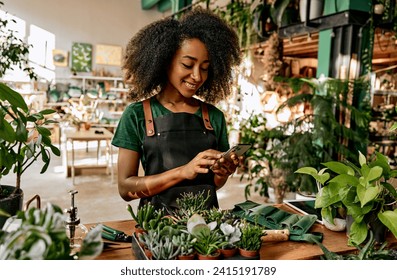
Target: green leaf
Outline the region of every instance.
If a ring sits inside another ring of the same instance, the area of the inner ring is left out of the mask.
[[[28,111],[28,107],[25,101],[21,95],[21,94],[13,90],[3,83],[0,83],[0,100],[7,101],[9,102],[11,106],[14,106],[21,109],[26,112]]]
[[[366,158],[359,150],[359,160],[360,166],[362,166],[367,163]]]
[[[352,224],[350,228],[348,244],[352,246],[357,246],[363,242],[364,242],[367,236],[368,232],[367,224],[365,222],[361,222],[359,223],[355,220]]]
[[[51,131],[48,129],[44,127],[37,126],[36,128],[39,133],[44,136],[49,136],[51,135]]]
[[[16,139],[16,133],[11,125],[4,119],[0,119],[0,139],[4,139],[7,142],[14,143]]]
[[[323,186],[330,177],[330,175],[331,174],[327,173],[320,174],[320,172],[318,173],[316,169],[312,167],[304,167],[295,171],[295,173],[305,174],[310,175],[316,180],[320,182]],[[324,170],[324,169],[320,171],[323,172]]]
[[[332,179],[331,179],[329,183],[335,183],[342,186],[348,186],[346,185],[353,186],[357,186],[359,183],[359,181],[357,177],[347,174],[341,174],[336,176]]]
[[[371,167],[378,166],[382,168],[383,170],[383,176],[387,179],[391,177],[391,171],[392,173],[388,160],[388,158],[382,154],[378,152],[376,152],[376,159],[368,164]]]
[[[360,184],[357,187],[357,194],[359,199],[361,203],[361,208],[369,202],[375,200],[378,195],[380,194],[381,190],[382,189],[378,186],[373,186],[365,187]]]
[[[321,209],[321,214],[323,218],[324,219],[329,222],[329,223],[334,224],[333,220],[334,220],[335,216],[334,213],[333,215],[334,211],[332,211],[332,207],[325,207]]]
[[[354,176],[354,170],[350,167],[340,162],[334,161],[329,161],[331,162],[323,163],[323,165],[327,167],[334,172],[338,174],[346,174]]]
[[[47,115],[55,113],[56,111],[52,109],[43,109],[45,110],[41,110],[39,113],[43,115]]]
[[[373,166],[375,167],[370,168],[369,172],[366,178],[369,182],[380,178],[382,174],[383,170],[382,168],[378,166]]]
[[[383,224],[391,231],[396,238],[397,238],[397,209],[396,209],[393,211],[390,210],[378,213],[378,217]]]

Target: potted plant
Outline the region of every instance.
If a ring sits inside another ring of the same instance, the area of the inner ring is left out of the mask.
[[[174,235],[172,238],[172,242],[175,246],[179,248],[179,252],[178,259],[183,260],[191,260],[195,258],[195,256],[194,245],[197,240],[194,236],[186,232],[181,231],[179,235]]]
[[[83,241],[81,249],[77,252],[72,252],[69,239],[66,233],[65,226],[65,221],[62,209],[55,205],[49,204],[43,209],[31,208],[25,211],[19,211],[15,218],[21,223],[16,230],[11,230],[7,227],[4,231],[0,230],[0,260],[59,260],[82,259],[93,259],[101,253],[103,248],[103,244],[101,236],[102,228],[100,224],[89,231]]]
[[[315,207],[321,209],[322,217],[332,223],[337,214],[337,209],[342,207],[346,209],[347,215],[351,216],[353,221],[351,225],[348,229],[349,234],[348,244],[356,246],[364,242],[367,238],[369,230],[376,232],[379,229],[383,227],[389,229],[396,238],[397,236],[397,209],[393,209],[397,199],[397,191],[388,181],[393,178],[397,178],[397,170],[392,170],[387,159],[383,154],[376,152],[373,158],[367,161],[366,157],[359,151],[359,167],[349,162],[331,161],[323,164],[326,168],[319,171],[313,168],[309,167],[299,169],[295,172],[309,175],[315,178],[322,187],[316,196]],[[375,232],[375,239],[379,242],[384,242],[385,232],[378,235]]]
[[[219,259],[220,255],[219,249],[226,244],[222,236],[217,228],[217,224],[215,221],[207,224],[202,216],[198,214],[195,214],[191,217],[190,217],[187,223],[187,228],[188,232],[194,236],[197,240],[194,245],[194,248],[198,255],[198,259]]]
[[[160,221],[164,215],[164,212],[161,210],[156,210],[152,204],[148,203],[142,206],[143,207],[138,208],[136,214],[135,213],[132,208],[128,203],[127,208],[127,209],[136,223],[135,230],[135,232],[139,234],[149,230],[150,229],[155,229],[157,228]]]
[[[257,224],[254,224],[247,221],[243,221],[240,228],[241,230],[241,237],[238,243],[239,251],[241,255],[245,257],[253,258],[258,257],[262,242],[260,238],[264,235],[263,231],[263,227]]]
[[[44,163],[40,173],[45,172],[50,164],[51,152],[59,157],[60,150],[51,143],[51,131],[45,126],[56,121],[46,118],[54,113],[54,110],[44,110],[37,112],[28,107],[21,94],[13,90],[3,83],[0,83],[0,179],[11,172],[16,175],[16,186],[0,185],[0,229],[4,224],[7,216],[14,215],[22,208],[23,200],[23,192],[21,188],[21,176],[34,162],[41,158]],[[0,63],[0,78],[2,78],[6,71],[16,65],[25,71],[32,79],[36,77],[32,68],[26,66],[27,62],[27,55],[29,52],[29,46],[21,40],[17,38],[11,30],[7,28],[8,20],[0,20],[0,41],[2,53]],[[0,1],[0,7],[4,4]]]
[[[55,121],[45,118],[56,111],[48,109],[37,112],[30,109],[21,95],[4,84],[0,82],[0,151],[1,155],[0,170],[0,178],[12,172],[16,175],[16,182],[15,186],[0,185],[0,208],[10,215],[15,215],[17,210],[20,210],[23,202],[23,192],[21,188],[21,176],[36,160],[41,159],[44,163],[40,173],[44,173],[47,169],[49,165],[51,157],[51,152],[57,156],[60,156],[60,150],[51,143],[51,131],[46,126],[51,123],[55,123]],[[0,221],[0,227],[4,224],[5,220]]]
[[[219,228],[223,234],[224,241],[227,243],[221,247],[220,251],[221,253],[224,257],[230,257],[234,256],[237,252],[237,244],[240,239],[241,235],[241,231],[239,227],[239,223],[236,221],[232,224],[230,224],[226,222],[221,223]]]

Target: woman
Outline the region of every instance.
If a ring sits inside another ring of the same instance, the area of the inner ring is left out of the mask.
[[[224,21],[209,11],[197,9],[190,12],[179,20],[168,18],[157,21],[145,27],[134,36],[127,45],[123,68],[126,82],[131,85],[131,97],[134,102],[126,108],[116,130],[112,143],[119,148],[118,163],[118,186],[121,197],[127,201],[140,198],[140,205],[149,201],[157,208],[172,208],[176,206],[176,199],[186,192],[209,194],[207,207],[219,207],[215,191],[223,186],[229,177],[236,169],[240,160],[235,154],[229,159],[222,158],[222,153],[229,148],[225,119],[223,113],[210,103],[215,103],[229,95],[232,72],[232,67],[240,63],[240,52],[237,35]],[[145,172],[145,176],[137,176],[140,161]]]

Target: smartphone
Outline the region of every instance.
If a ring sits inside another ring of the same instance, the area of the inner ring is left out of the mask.
[[[245,154],[252,146],[251,144],[237,144],[229,149],[228,151],[224,152],[222,156],[227,159],[230,159],[231,154],[234,153],[239,157]],[[212,166],[209,168],[211,169],[214,167]]]
[[[238,144],[232,147],[227,151],[223,153],[223,157],[226,158],[230,158],[230,156],[233,152],[234,153],[239,157],[245,154],[252,146],[251,144]]]

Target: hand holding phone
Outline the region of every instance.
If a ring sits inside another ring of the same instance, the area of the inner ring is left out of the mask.
[[[226,159],[227,160],[232,161],[231,156],[233,153],[238,157],[239,157],[245,154],[252,146],[251,144],[238,144],[232,147],[227,151],[222,154],[222,157]],[[219,160],[218,159],[214,165],[218,164],[219,162]],[[213,166],[211,166],[210,169],[213,169]]]
[[[223,154],[222,156],[225,158],[230,159],[231,154],[234,153],[235,153],[237,157],[239,157],[243,155],[250,149],[252,145],[250,144],[237,144],[224,153]]]

